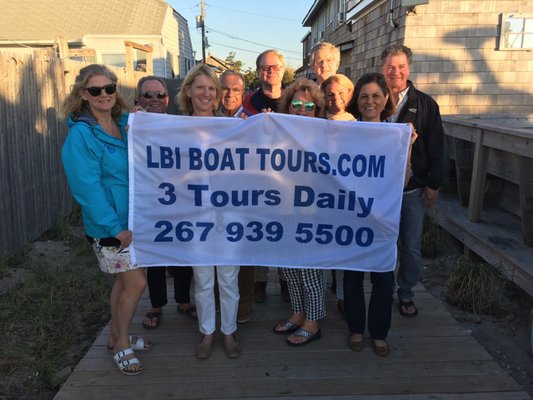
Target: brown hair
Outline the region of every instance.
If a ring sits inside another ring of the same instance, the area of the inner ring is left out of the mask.
[[[310,95],[315,105],[315,117],[323,117],[325,109],[325,101],[323,93],[319,89],[317,85],[312,80],[305,78],[298,78],[293,83],[283,90],[283,92],[278,104],[277,112],[288,114],[289,110],[290,104],[296,92],[301,91]]]

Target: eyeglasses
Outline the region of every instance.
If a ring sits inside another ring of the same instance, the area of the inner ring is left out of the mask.
[[[280,65],[261,65],[260,67],[261,71],[266,72],[267,72],[270,70],[277,72],[280,71],[281,67]]]
[[[312,102],[305,102],[305,103],[300,100],[294,100],[291,102],[291,106],[295,109],[299,109],[303,106],[304,106],[306,111],[314,111],[315,107],[315,104]]]
[[[147,99],[151,99],[155,97],[158,99],[165,99],[167,96],[167,94],[163,92],[160,92],[149,91],[142,93],[141,96]]]
[[[95,97],[100,96],[100,95],[103,89],[104,90],[106,94],[110,95],[115,93],[116,91],[116,84],[110,84],[99,87],[97,86],[88,87],[85,89],[91,96]]]

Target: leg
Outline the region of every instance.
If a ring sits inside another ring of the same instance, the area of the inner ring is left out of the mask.
[[[254,301],[257,303],[264,303],[266,300],[266,288],[268,280],[268,267],[255,266],[254,269],[255,282],[254,289]]]
[[[129,328],[140,298],[146,287],[146,278],[144,268],[139,268],[117,274],[115,285],[119,285],[118,289],[123,289],[112,299],[118,302],[112,306],[112,310],[115,310],[115,314],[112,313],[112,320],[116,320],[117,336],[117,341],[114,350],[115,354],[130,347],[129,334]],[[143,368],[138,364],[125,368],[130,372],[138,371]],[[134,357],[133,353],[130,358]]]
[[[392,308],[394,288],[394,271],[381,273],[371,272],[371,278],[372,288],[368,314],[368,326],[371,337],[376,340],[386,340],[391,324]]]
[[[275,325],[273,329],[275,333],[281,334],[294,332],[297,329],[304,323],[305,319],[304,297],[303,286],[301,276],[301,269],[297,268],[281,268],[283,274],[287,282],[292,311],[292,315],[287,319]],[[288,322],[290,326],[286,326]]]
[[[216,266],[217,272],[221,310],[221,331],[224,335],[224,346],[227,357],[231,359],[240,357],[240,347],[234,334],[237,330],[237,326],[236,322],[239,303],[238,278],[240,266]]]
[[[174,296],[176,303],[181,304],[190,304],[190,293],[193,271],[191,267],[171,267],[174,272]]]
[[[216,266],[219,288],[219,292],[221,308],[221,331],[226,335],[232,335],[237,329],[236,323],[239,300],[238,282],[239,266]]]
[[[197,318],[197,314],[196,309],[191,303],[190,298],[190,291],[193,273],[192,268],[190,267],[168,267],[173,269],[174,285],[174,298],[178,306],[178,311],[186,314],[194,318]]]
[[[195,283],[195,298],[198,316],[199,328],[200,332],[204,335],[212,335],[215,330],[215,310],[214,287],[215,266],[199,266],[193,268]]]
[[[344,296],[345,316],[348,327],[351,334],[358,334],[363,335],[365,330],[366,312],[365,298],[363,285],[364,277],[364,272],[358,271],[345,270],[343,282],[344,290]]]
[[[316,269],[301,269],[300,274],[302,283],[305,319],[301,327],[304,330],[309,332],[314,336],[320,337],[319,320],[325,317],[326,313],[324,275],[322,270]],[[290,344],[302,344],[308,342],[309,338],[299,335],[297,331],[296,333],[287,339]]]
[[[398,295],[400,301],[409,302],[414,296],[412,289],[419,280],[421,268],[421,254],[420,250],[423,225],[423,219],[425,210],[423,201],[420,196],[421,189],[416,190],[403,195],[403,199],[401,213],[399,239],[399,265],[397,273]],[[416,309],[413,305],[414,310],[403,310],[408,314],[413,313]]]
[[[237,317],[237,323],[245,323],[252,317],[253,311],[252,307],[254,295],[254,266],[241,266],[238,277],[239,297],[239,305]]]
[[[156,328],[159,324],[162,312],[162,307],[167,304],[166,270],[166,267],[148,267],[146,272],[150,299],[152,307],[144,318],[142,324],[144,328],[151,329]]]

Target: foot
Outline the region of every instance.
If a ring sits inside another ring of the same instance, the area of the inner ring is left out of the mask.
[[[206,359],[210,357],[212,349],[214,339],[213,334],[209,335],[203,335],[201,340],[199,344],[197,345],[196,350],[196,357],[199,359]]]
[[[198,319],[197,311],[195,306],[189,303],[185,303],[181,304],[178,304],[177,309],[178,312],[186,315],[194,319]]]
[[[373,342],[373,347],[374,351],[378,356],[383,357],[387,357],[390,353],[390,348],[388,342],[385,340],[380,340],[374,339]]]
[[[254,291],[254,301],[257,303],[264,303],[266,300],[266,290],[267,282],[255,282]]]
[[[225,352],[228,358],[232,359],[240,357],[241,353],[240,346],[234,334],[230,334],[232,335],[225,335],[224,338],[224,344]]]
[[[403,316],[409,318],[415,317],[418,313],[417,307],[415,305],[411,299],[407,300],[405,300],[399,299],[398,308],[399,306],[399,314]]]
[[[238,309],[237,318],[237,323],[238,323],[242,324],[247,322],[252,318],[253,312],[252,305],[250,304],[240,304]]]
[[[287,338],[288,343],[296,346],[306,344],[310,341],[318,339],[320,335],[318,332],[320,332],[319,326],[317,321],[311,321],[307,320],[301,325],[300,329],[296,330],[292,335]],[[312,336],[307,336],[304,334],[298,333],[301,331],[308,332]]]
[[[145,316],[142,322],[142,326],[146,329],[154,329],[158,327],[161,321],[162,313],[162,308],[151,308],[150,310]]]
[[[321,338],[321,330],[319,329],[315,332],[311,332],[302,328],[300,328],[293,334],[287,338],[288,345],[295,346],[303,346],[308,344]]]
[[[305,323],[305,318],[304,314],[297,313],[293,313],[289,318],[276,324],[273,328],[274,333],[279,334],[288,334],[293,333],[301,327]]]
[[[340,313],[344,315],[344,300],[342,299],[338,299],[337,304],[337,308]]]
[[[348,345],[351,350],[355,352],[359,352],[363,350],[364,344],[363,335],[361,334],[351,334],[350,336]]]
[[[139,374],[145,370],[139,360],[135,356],[135,354],[131,348],[126,348],[116,352],[113,357],[115,363],[121,372],[126,375],[135,375]]]

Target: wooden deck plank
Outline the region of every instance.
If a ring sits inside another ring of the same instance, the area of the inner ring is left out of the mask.
[[[357,353],[351,352],[346,345],[348,334],[346,326],[335,306],[336,301],[333,295],[328,294],[328,315],[321,324],[323,339],[303,348],[293,348],[284,343],[285,337],[271,333],[272,325],[289,314],[289,304],[280,300],[278,284],[272,283],[268,288],[269,295],[266,304],[254,304],[254,316],[250,322],[239,326],[238,336],[242,347],[242,357],[229,361],[224,354],[222,336],[217,335],[212,356],[207,360],[197,360],[194,355],[194,348],[200,337],[196,321],[176,312],[172,301],[166,306],[161,326],[153,331],[144,330],[140,323],[150,304],[145,294],[137,311],[132,328],[133,334],[145,334],[155,343],[151,351],[137,352],[147,371],[135,377],[127,377],[118,372],[105,345],[109,326],[106,327],[56,396],[55,400],[74,399],[124,399],[129,398],[178,399],[300,399],[312,397],[316,399],[369,399],[416,400],[421,399],[514,400],[531,399],[520,386],[505,373],[491,357],[420,284],[415,289],[420,315],[413,320],[400,317],[395,306],[393,313],[393,324],[389,337],[392,352],[388,358],[379,358],[372,351],[370,339],[366,339],[364,351]]]

